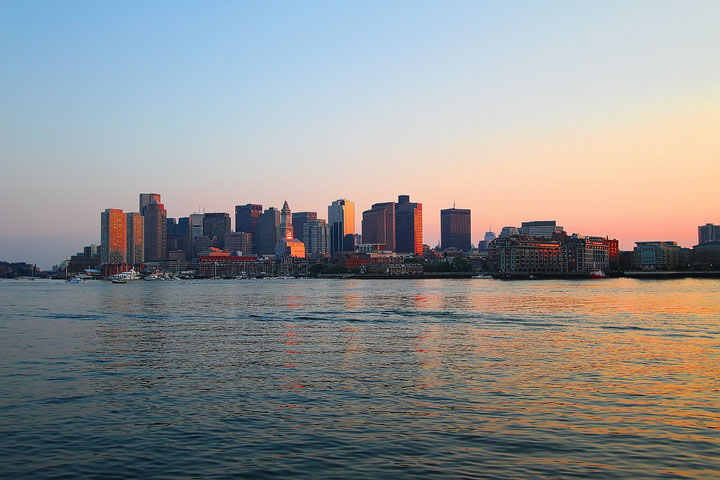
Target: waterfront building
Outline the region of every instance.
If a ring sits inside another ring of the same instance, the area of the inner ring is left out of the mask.
[[[317,220],[317,212],[298,212],[296,213],[292,213],[292,224],[294,235],[294,237],[298,239],[307,244],[307,240],[304,236],[304,225],[310,220]]]
[[[609,237],[605,237],[604,241],[608,247],[608,253],[609,261],[611,269],[618,269],[620,264],[619,251],[619,241],[616,239],[609,239]]]
[[[275,245],[279,236],[280,217],[281,212],[274,207],[270,207],[261,214],[258,220],[258,230],[257,253],[261,255],[273,255],[275,252]]]
[[[720,241],[720,225],[719,225],[709,223],[705,225],[698,227],[698,244],[701,244],[709,242]]]
[[[126,238],[126,263],[133,265],[144,263],[145,246],[144,243],[144,218],[140,213],[134,212],[126,213],[126,225],[127,229]]]
[[[608,273],[609,267],[609,247],[604,238],[600,237],[588,237],[576,234],[574,234],[566,239],[562,244],[562,272],[571,274],[578,273],[584,273],[588,274],[593,271],[598,269]]]
[[[362,243],[385,245],[384,250],[396,251],[396,245],[395,206],[395,202],[374,203],[370,209],[363,212],[362,221],[362,235],[363,239]]]
[[[505,238],[519,236],[520,232],[518,228],[513,226],[506,226],[504,227],[503,227],[499,236],[501,238]]]
[[[328,208],[328,222],[330,234],[330,247],[332,255],[336,255],[346,251],[352,251],[354,248],[354,236],[355,230],[354,226],[355,214],[355,207],[354,203],[346,199],[338,199],[331,204]]]
[[[562,251],[560,242],[538,238],[532,239],[517,236],[507,237],[501,237],[490,243],[489,250],[490,259],[499,273],[509,275],[534,275],[538,274],[545,275],[558,274],[562,272]]]
[[[148,205],[153,201],[156,201],[157,203],[161,203],[161,195],[156,193],[139,193],[139,213],[144,216],[144,208]]]
[[[522,226],[519,230],[519,234],[525,235],[531,238],[541,238],[552,239],[556,233],[562,233],[564,229],[562,226],[557,226],[555,221],[531,221],[529,222],[522,222]]]
[[[696,269],[703,270],[720,270],[720,240],[715,241],[708,241],[700,244],[693,247],[693,264]]]
[[[163,204],[154,199],[150,203],[145,206],[143,211],[145,224],[145,262],[156,262],[165,260],[167,256],[167,213]]]
[[[217,238],[221,249],[224,248],[224,242],[225,234],[231,232],[231,219],[229,213],[220,212],[216,213],[205,213],[203,221],[203,235]]]
[[[124,213],[121,209],[112,209],[110,208],[101,213],[101,263],[106,263],[121,264],[126,263],[126,254],[127,246],[126,239],[127,234],[126,217]]]
[[[472,249],[471,236],[471,213],[470,209],[459,209],[454,207],[441,210],[441,246],[443,250],[451,248],[464,252],[468,252]]]
[[[410,195],[399,195],[396,207],[395,221],[396,223],[396,251],[399,253],[409,253],[422,256],[423,252],[422,211],[422,204],[410,202]]]
[[[649,241],[645,242],[636,242],[636,246],[634,249],[634,268],[651,271],[666,270],[676,270],[682,267],[683,261],[683,250],[675,241]]]
[[[326,220],[322,219],[309,219],[304,224],[303,231],[303,236],[306,249],[306,253],[312,256],[324,256],[330,254],[329,241],[329,229]]]
[[[252,234],[245,232],[227,232],[224,237],[224,251],[232,253],[239,252],[243,255],[248,256],[253,254],[252,241]]]
[[[235,231],[250,233],[252,236],[252,243],[253,251],[257,251],[258,227],[259,218],[263,211],[262,205],[258,204],[248,204],[244,205],[239,205],[235,207]]]

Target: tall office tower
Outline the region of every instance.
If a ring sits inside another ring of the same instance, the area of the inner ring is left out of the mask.
[[[258,220],[263,211],[261,204],[248,204],[244,205],[239,205],[235,207],[235,232],[246,232],[252,235],[253,248],[256,250],[257,246],[258,228]]]
[[[178,249],[178,240],[176,231],[177,229],[177,220],[174,218],[167,218],[166,221],[167,245],[168,251]]]
[[[145,227],[145,262],[156,262],[165,260],[167,257],[167,213],[163,204],[154,199],[144,207]]]
[[[185,230],[184,250],[188,259],[195,257],[195,239],[203,235],[203,224],[204,214],[198,213],[192,213],[187,218],[187,226]]]
[[[176,229],[176,233],[178,240],[178,249],[182,250],[187,252],[187,247],[188,231],[190,228],[190,221],[189,217],[179,217],[177,223]],[[186,258],[191,258],[190,256]]]
[[[257,253],[261,255],[273,255],[275,252],[275,245],[279,235],[280,218],[281,212],[273,207],[270,207],[261,214],[258,220],[258,230]]]
[[[293,226],[292,221],[291,211],[288,205],[287,201],[285,201],[281,212],[279,230],[279,236],[278,240],[283,239],[289,240],[294,238]]]
[[[203,221],[203,235],[217,238],[221,249],[224,248],[224,241],[225,233],[231,232],[231,221],[229,213],[205,213]]]
[[[422,228],[422,203],[413,203],[409,201],[409,195],[399,195],[396,207],[396,251],[399,253],[411,253],[417,255],[422,255],[423,251]]]
[[[292,213],[292,219],[293,231],[296,238],[306,243],[304,236],[304,226],[307,221],[317,219],[317,212],[298,212],[296,213]]]
[[[465,252],[469,252],[472,248],[471,237],[471,213],[470,209],[460,209],[453,207],[453,208],[441,210],[441,245],[443,249],[452,248]]]
[[[354,202],[344,199],[338,199],[331,204],[328,208],[328,222],[330,234],[330,248],[333,255],[346,251],[353,250],[354,238],[355,229],[354,227],[355,213]]]
[[[326,220],[322,219],[309,219],[304,223],[303,230],[304,241],[307,253],[313,256],[324,256],[330,254],[329,241],[329,229]]]
[[[116,264],[126,263],[126,217],[121,209],[106,209],[101,215],[101,264],[109,263]]]
[[[486,232],[484,236],[484,241],[488,243],[488,244],[494,240],[495,240],[496,237],[495,233],[490,230]]]
[[[144,208],[153,201],[158,201],[156,202],[161,203],[161,195],[156,193],[139,193],[139,213],[144,216]]]
[[[556,221],[532,221],[528,222],[522,222],[521,228],[519,230],[519,234],[526,235],[532,238],[541,238],[552,239],[554,234],[563,232],[563,226],[556,226]]]
[[[705,225],[698,227],[698,244],[708,243],[714,241],[720,241],[720,225],[716,225],[709,223]]]
[[[363,212],[362,225],[362,235],[363,243],[384,245],[385,250],[392,251],[396,251],[395,202],[386,202],[373,204],[370,210]]]
[[[131,265],[137,265],[144,262],[144,217],[139,213],[136,212],[126,213],[126,224],[127,228],[126,241],[127,247],[126,262]]]

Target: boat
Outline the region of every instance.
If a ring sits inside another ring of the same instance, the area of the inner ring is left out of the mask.
[[[593,265],[593,269],[589,274],[590,278],[596,279],[607,278],[607,274],[595,265]]]
[[[127,283],[127,280],[123,278],[112,278],[111,281],[112,283],[117,284],[123,284]]]
[[[67,278],[66,282],[75,284],[78,283],[82,283],[84,280],[77,276],[74,276]]]
[[[159,279],[158,275],[154,274],[150,274],[144,278],[144,280],[149,281],[159,280]]]
[[[589,276],[594,279],[598,279],[607,278],[607,275],[600,269],[594,269],[594,270],[590,272]]]

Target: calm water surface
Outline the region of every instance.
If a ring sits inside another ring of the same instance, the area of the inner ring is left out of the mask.
[[[97,477],[355,477],[622,478],[720,477],[720,280],[641,281],[617,279],[591,282],[553,281],[504,282],[488,280],[276,280],[112,283],[95,281],[77,285],[48,281],[0,281],[0,476],[7,478]]]

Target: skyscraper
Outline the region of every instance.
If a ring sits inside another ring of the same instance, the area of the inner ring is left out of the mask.
[[[248,256],[253,254],[252,244],[251,240],[252,234],[245,232],[229,232],[225,234],[224,241],[224,251],[232,253],[237,252],[241,252],[243,256]]]
[[[292,213],[292,221],[294,236],[298,239],[306,243],[306,239],[304,237],[304,226],[307,221],[317,219],[317,212],[298,212],[296,213]]]
[[[458,209],[453,206],[453,208],[441,210],[441,245],[443,249],[452,248],[465,252],[469,252],[472,248],[471,237],[471,213],[470,209]]]
[[[720,225],[716,225],[710,223],[698,227],[698,244],[701,244],[713,241],[720,241]]]
[[[161,195],[156,193],[139,193],[139,213],[144,216],[144,208],[154,200],[161,204]]]
[[[254,249],[257,249],[258,226],[258,220],[263,211],[261,204],[247,204],[245,205],[239,205],[235,207],[235,231],[250,233],[252,236],[252,241]]]
[[[184,248],[187,258],[191,258],[195,257],[195,239],[199,237],[203,236],[203,226],[204,214],[200,213],[194,213],[189,215],[188,220],[188,225],[186,229],[186,234]]]
[[[395,210],[396,206],[395,202],[386,202],[373,204],[370,210],[363,212],[362,225],[362,233],[363,243],[384,245],[385,250],[396,251],[396,225]]]
[[[126,224],[127,228],[126,241],[127,247],[126,262],[131,265],[136,265],[144,262],[144,251],[145,247],[144,242],[144,218],[140,213],[134,212],[126,213]]]
[[[275,252],[275,245],[279,235],[278,231],[280,223],[280,211],[271,206],[261,214],[258,220],[258,231],[257,252],[261,255],[273,255]]]
[[[354,208],[354,202],[344,199],[338,199],[331,204],[328,208],[328,221],[330,236],[330,248],[333,255],[340,253],[347,250],[352,250],[349,245],[354,244],[354,235],[355,231],[354,226],[355,213]]]
[[[422,255],[423,251],[422,212],[422,203],[413,203],[409,201],[409,195],[399,195],[396,207],[396,251],[399,253],[411,253],[417,255]]]
[[[101,215],[101,264],[109,263],[116,264],[126,263],[126,217],[121,209],[106,209]]]
[[[278,228],[278,238],[275,247],[275,256],[305,257],[305,246],[302,242],[294,238],[291,210],[288,205],[287,201],[285,201],[280,215],[280,224]]]
[[[303,235],[307,254],[317,256],[322,256],[330,254],[329,243],[329,231],[327,223],[324,219],[308,219],[304,225],[304,231]]]
[[[205,213],[203,221],[203,236],[216,237],[221,249],[224,248],[224,242],[225,234],[231,232],[231,221],[229,213]]]
[[[145,262],[156,262],[165,260],[167,257],[167,213],[163,204],[154,199],[144,207],[145,229]]]

